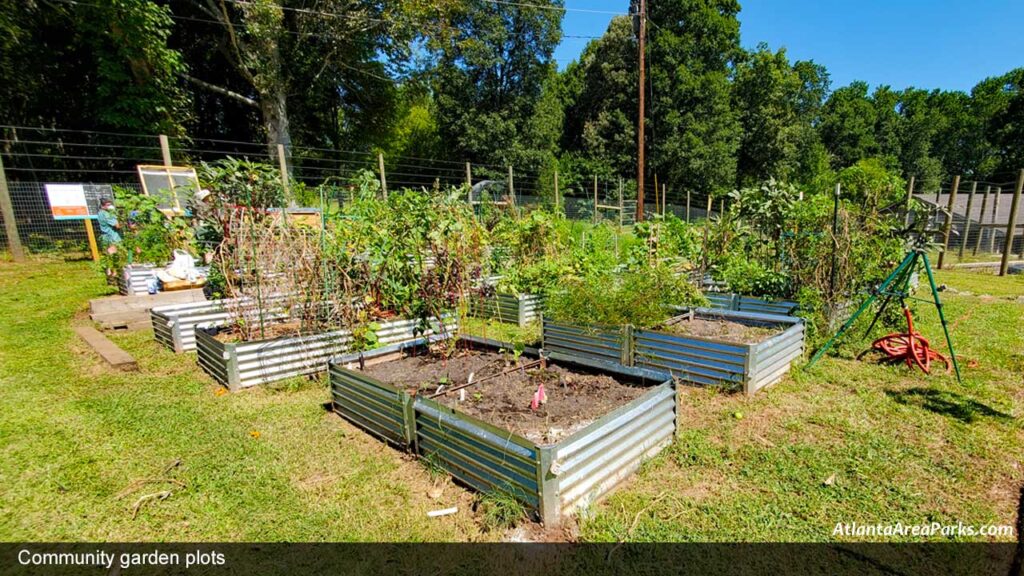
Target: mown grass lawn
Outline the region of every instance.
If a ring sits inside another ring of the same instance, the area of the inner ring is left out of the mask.
[[[155,345],[149,332],[113,335],[113,339],[139,360],[139,373],[112,372],[76,339],[70,327],[83,319],[88,299],[108,292],[90,264],[38,261],[27,264],[0,263],[0,540],[493,540],[504,534],[487,530],[472,509],[473,496],[323,410],[328,394],[323,383],[299,381],[228,395],[198,370],[191,355],[177,356]],[[964,385],[945,375],[934,377],[853,360],[855,346],[753,398],[682,386],[678,441],[579,523],[578,538],[585,540],[829,540],[836,522],[1014,524],[1023,476],[1024,434],[1020,419],[1024,394],[1024,306],[1013,299],[1024,294],[1024,279],[940,271],[939,282],[975,295],[949,294],[944,297],[965,372]],[[936,343],[942,342],[934,313],[919,305],[920,329]],[[457,515],[428,520],[426,511],[458,505]],[[139,500],[166,491],[171,495],[160,499]]]

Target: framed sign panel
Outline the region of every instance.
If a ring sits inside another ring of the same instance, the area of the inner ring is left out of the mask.
[[[190,199],[199,189],[199,182],[195,169],[191,167],[159,166],[150,165],[139,165],[137,169],[144,194],[157,198],[158,207],[167,214],[180,214],[184,213]]]

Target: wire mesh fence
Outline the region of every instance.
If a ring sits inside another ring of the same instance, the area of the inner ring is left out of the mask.
[[[634,224],[637,204],[635,181],[582,174],[560,174],[551,170],[444,159],[381,155],[374,152],[295,146],[277,148],[266,143],[170,136],[163,147],[160,136],[31,127],[0,126],[0,153],[20,242],[29,253],[62,253],[87,251],[85,228],[80,221],[59,221],[52,218],[45,188],[46,183],[74,183],[119,186],[141,192],[138,165],[164,165],[166,156],[176,166],[197,166],[231,157],[264,163],[283,170],[292,186],[326,186],[335,202],[347,202],[361,177],[377,180],[387,189],[443,190],[458,186],[467,189],[467,202],[486,192],[492,197],[506,195],[522,206],[553,205],[557,203],[569,219],[591,221],[602,220],[629,225]],[[972,184],[973,200],[969,202],[963,183],[955,202],[950,247],[957,252],[962,244],[969,254],[1001,253],[1007,242],[1006,226],[1015,185],[1011,182]],[[725,204],[706,192],[681,189],[651,177],[644,185],[644,211],[646,216],[664,212],[692,222],[720,212]],[[915,191],[916,198],[946,208],[951,190],[949,183],[933,191]],[[1011,250],[1019,255],[1024,247],[1024,236],[1012,235]],[[9,250],[7,226],[0,227],[0,249]]]

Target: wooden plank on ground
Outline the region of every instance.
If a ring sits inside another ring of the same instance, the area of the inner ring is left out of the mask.
[[[134,358],[129,354],[117,346],[96,329],[91,327],[84,326],[74,327],[75,332],[102,358],[113,367],[125,371],[129,371],[138,370],[138,366]]]

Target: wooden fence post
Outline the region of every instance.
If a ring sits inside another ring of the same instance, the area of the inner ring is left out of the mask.
[[[979,217],[979,226],[978,235],[975,242],[972,253],[976,255],[980,248],[985,229],[984,226],[984,218],[986,211],[991,190],[991,186],[986,186],[982,200],[982,204]]]
[[[555,170],[553,179],[554,187],[554,199],[556,213],[560,209],[559,187],[558,176],[558,172],[559,171]]]
[[[277,151],[280,175],[282,185],[285,197],[289,204],[294,204],[290,197],[290,192],[288,168],[284,145],[278,142],[277,147]]]
[[[596,174],[593,177],[594,206],[593,213],[593,223],[597,223],[598,219],[598,178]]]
[[[624,223],[624,203],[623,186],[623,182],[621,177],[619,177],[618,195],[619,197],[619,225],[621,229]],[[656,203],[658,198],[655,198]],[[617,237],[616,240],[617,243]]]
[[[1000,267],[1000,276],[1005,276],[1008,270],[1009,257],[1011,253],[1021,195],[1024,188],[1024,169],[1021,169],[1019,173],[1016,188],[1011,203],[1011,207],[1009,217],[1006,228],[1004,247]]]
[[[159,142],[162,154],[163,162],[165,166],[173,166],[172,159],[169,146],[169,140],[167,136],[163,134],[159,134]]]
[[[467,161],[465,166],[466,172],[467,198],[471,205],[472,203],[472,186],[471,163]]]
[[[910,224],[912,200],[913,198],[913,193],[915,185],[915,176],[912,175],[909,180],[908,185],[907,195],[905,207],[905,226],[909,226]]]
[[[706,213],[706,219],[710,221],[711,215],[711,213],[713,205],[713,198],[709,192],[708,197],[708,199]]]
[[[977,181],[973,181],[971,190],[969,194],[966,210],[964,229],[960,241],[960,245],[958,255],[958,261],[962,261],[964,254],[965,247],[968,241],[971,225],[971,215],[975,196],[977,188]],[[979,226],[979,235],[982,229]]]
[[[383,155],[380,151],[378,154],[378,161],[379,175],[380,183],[384,199],[387,200],[388,196],[388,190],[386,180],[386,175]]]
[[[995,241],[996,221],[998,214],[1001,195],[1001,187],[996,187],[995,193],[993,199],[993,207],[991,220],[992,228],[989,240],[989,252],[995,252]]]
[[[517,206],[516,205],[515,193],[513,175],[513,169],[510,164],[508,167],[508,185],[509,189],[510,201],[513,207]]]
[[[686,194],[686,211],[685,213],[687,222],[690,222],[691,216],[691,191],[687,189]]]
[[[954,177],[947,205],[947,212],[944,224],[943,239],[943,250],[940,252],[937,265],[938,269],[943,269],[945,260],[946,253],[948,252],[950,236],[953,222],[954,206],[960,182],[960,175]]]
[[[3,165],[2,156],[0,156],[0,214],[2,214],[5,229],[8,241],[9,250],[15,262],[21,262],[25,260],[25,253],[20,238],[7,182]]]

